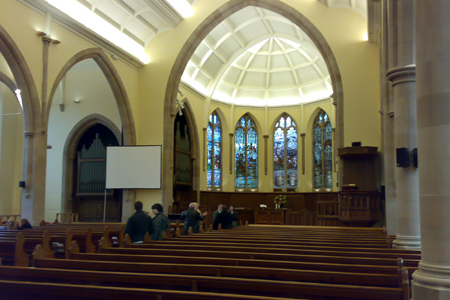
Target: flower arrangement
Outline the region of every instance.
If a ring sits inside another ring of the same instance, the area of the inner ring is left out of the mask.
[[[287,202],[287,197],[284,195],[279,195],[274,198],[274,203],[276,207],[278,207],[282,208]]]

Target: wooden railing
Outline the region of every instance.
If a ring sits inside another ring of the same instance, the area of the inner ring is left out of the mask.
[[[347,192],[339,192],[339,218],[341,222],[350,222],[356,225],[363,226],[370,226],[377,222],[381,219],[380,198],[380,194],[377,192],[354,192],[351,191]]]

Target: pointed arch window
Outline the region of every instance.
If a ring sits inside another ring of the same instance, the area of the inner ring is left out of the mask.
[[[258,186],[257,164],[258,160],[258,149],[257,138],[258,138],[256,125],[252,118],[247,113],[236,123],[235,134],[235,188],[240,189],[256,189]]]
[[[298,140],[296,124],[288,114],[284,113],[277,122],[274,129],[274,188],[279,189],[281,188],[294,189],[298,187]]]
[[[328,115],[322,109],[317,115],[314,122],[313,129],[313,184],[315,189],[326,188],[332,188],[333,184],[332,163],[332,127]]]
[[[207,188],[220,189],[222,180],[221,173],[222,158],[221,160],[222,147],[221,122],[219,117],[215,111],[210,115],[207,130]]]

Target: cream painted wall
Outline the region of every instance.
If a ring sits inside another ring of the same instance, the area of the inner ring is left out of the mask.
[[[102,115],[113,122],[120,131],[122,127],[119,112],[111,89],[105,77],[100,69],[94,65],[92,68],[77,70],[71,70],[66,74],[64,98],[65,109],[62,113],[59,106],[61,99],[61,93],[59,89],[56,94],[51,108],[48,133],[48,144],[53,148],[47,150],[47,168],[45,216],[45,221],[53,221],[57,213],[61,212],[62,198],[63,160],[64,147],[70,132],[79,121],[92,114],[98,114]],[[78,104],[73,101],[77,99],[81,100]],[[73,69],[78,69],[76,64]]]
[[[380,146],[379,88],[378,75],[378,47],[363,40],[363,35],[367,30],[366,20],[356,13],[347,9],[329,9],[318,1],[302,0],[283,0],[304,15],[319,29],[335,55],[343,80],[344,96],[344,146],[350,146],[352,141],[361,141],[363,145]],[[163,137],[163,128],[159,126],[163,121],[163,117],[165,90],[171,69],[179,52],[184,44],[198,25],[202,21],[213,11],[221,6],[226,1],[214,1],[200,0],[195,3],[194,8],[195,12],[193,16],[185,20],[174,29],[163,32],[153,39],[147,48],[147,52],[151,58],[151,63],[141,70],[139,87],[141,98],[139,113],[138,136],[139,143],[162,143]],[[256,118],[260,130],[264,133],[265,116],[264,109],[253,109],[238,107],[233,110],[233,120],[230,120],[230,113],[224,113],[229,127],[234,127],[237,121],[245,112],[250,111]],[[209,110],[204,106],[193,104],[195,96],[184,92],[187,96],[192,106],[201,109],[194,112],[197,123],[201,125],[198,130],[202,142],[203,138],[202,130],[206,123],[205,111],[211,112],[215,106],[213,101],[209,106]],[[224,190],[233,190],[234,182],[233,174],[228,173],[229,150],[225,145],[223,166],[227,171],[223,173],[224,181]],[[301,179],[301,190],[312,191],[312,164],[306,159],[305,172]],[[271,177],[263,175],[264,168],[260,163],[259,167],[260,191],[270,191],[273,185]],[[317,106],[311,105],[304,105],[304,120],[308,122]],[[331,104],[327,103],[322,107],[329,115],[335,128],[336,115],[331,110]],[[202,161],[200,166],[201,172],[201,190],[206,189],[206,177]],[[268,128],[270,128],[275,116],[280,113],[276,110],[269,109]],[[304,122],[304,129],[306,133],[306,146],[311,145],[310,130]],[[259,150],[263,152],[264,145],[262,136],[259,135]],[[311,148],[306,148],[306,157],[313,154]],[[293,114],[297,120],[301,113],[294,109]],[[198,114],[203,115],[203,122],[197,119]],[[149,128],[154,128],[151,135],[147,134]],[[269,149],[273,142],[269,137]],[[138,197],[150,197],[141,193]],[[204,144],[201,148],[203,161]],[[271,161],[269,170],[273,169]],[[202,98],[198,102],[206,102]],[[335,182],[337,177],[334,172]],[[258,156],[263,157],[262,152]]]
[[[0,215],[5,214],[20,214],[20,196],[21,188],[18,186],[23,174],[22,168],[23,154],[23,117],[21,108],[14,94],[2,83],[0,83],[0,105],[1,109],[0,118],[0,170]]]
[[[37,31],[43,31],[45,20],[44,16],[28,7],[14,0],[3,0],[0,12],[1,24],[17,45],[29,68],[40,98],[42,79],[42,54],[43,44],[41,38],[36,35]],[[47,88],[49,94],[55,82],[55,80],[63,66],[76,54],[87,49],[96,48],[95,45],[52,21],[50,37],[58,40],[62,43],[56,45],[50,44],[49,55],[48,84]],[[62,160],[62,151],[54,156],[49,156],[49,176],[56,180],[51,182],[52,187],[47,190],[46,203],[46,219],[53,221],[55,212],[59,212],[61,199],[61,183],[60,172]],[[138,77],[139,71],[120,60],[110,60],[125,88],[133,112],[139,110],[137,104],[139,100],[138,93]],[[81,113],[72,115],[67,123],[67,113],[58,119],[62,125],[60,130],[68,132],[74,124],[87,114],[98,112],[112,118],[116,124],[120,124],[120,118],[118,119],[117,107],[108,84],[104,89],[108,99],[113,102],[108,102],[106,109],[99,106],[92,110],[84,104],[80,104],[83,108]],[[59,100],[55,99],[54,104],[59,112]],[[53,143],[57,147],[57,143],[52,141],[53,137],[49,135],[49,144]],[[57,114],[52,112],[50,118],[50,124]],[[105,83],[103,72],[98,75]],[[56,173],[51,172],[55,167],[59,171]],[[53,148],[49,153],[55,153],[57,149]],[[114,116],[109,116],[112,109]],[[132,211],[131,208],[123,210]],[[105,52],[109,58],[109,53]],[[51,127],[48,132],[52,132]],[[129,203],[130,208],[133,203]],[[18,14],[21,18],[17,19]]]
[[[282,0],[287,4],[301,12],[318,28],[331,48],[335,57],[342,76],[344,96],[344,142],[346,147],[353,141],[361,141],[363,145],[380,146],[378,62],[377,46],[361,40],[367,28],[366,20],[356,13],[346,9],[329,9],[318,1],[306,0]],[[158,35],[151,41],[146,50],[151,59],[150,63],[138,71],[120,60],[111,61],[122,80],[129,98],[136,126],[137,144],[163,144],[163,117],[165,92],[171,69],[181,49],[198,25],[215,10],[228,1],[224,0],[199,0],[194,5],[195,14],[181,23],[174,29],[168,30]],[[4,0],[0,12],[1,24],[12,37],[24,56],[30,70],[39,94],[41,93],[42,70],[42,42],[35,32],[44,28],[44,16],[15,0]],[[193,109],[200,141],[203,137],[203,129],[206,125],[207,117],[213,109],[220,106],[228,126],[224,140],[225,144],[237,121],[248,110],[254,115],[263,134],[270,134],[275,117],[281,113],[282,109],[270,109],[266,121],[264,109],[250,109],[236,106],[231,114],[229,106],[208,101],[206,106],[204,99],[195,99],[194,95],[186,94]],[[62,44],[50,46],[48,91],[50,91],[60,70],[71,57],[83,50],[95,47],[93,44],[52,21],[51,28],[51,37],[60,40]],[[153,203],[162,201],[161,190],[137,191],[137,200],[143,200],[145,209]],[[60,201],[61,194],[51,189],[47,192],[52,199],[48,208],[52,219]],[[233,190],[234,182],[233,174],[229,174],[229,166],[224,160],[224,190]],[[260,190],[271,190],[272,178],[261,174],[265,168],[259,165]],[[302,117],[297,108],[289,108],[286,112],[291,113],[296,120]],[[205,176],[203,170],[203,163],[200,163],[201,190],[205,188]],[[303,120],[318,107],[305,106]],[[301,189],[308,189],[310,185],[306,179],[301,181]],[[307,164],[304,177],[310,178],[311,166]],[[307,125],[303,123],[306,134],[306,145],[310,144]],[[259,149],[263,151],[264,145],[262,135],[259,135]],[[224,155],[229,160],[229,148],[224,146]],[[199,142],[201,152],[200,159],[203,159],[204,146]],[[331,112],[330,118],[335,122],[335,113]],[[50,119],[58,115],[52,111]],[[55,99],[51,107],[59,102]],[[269,136],[269,150],[272,143]],[[21,15],[20,21],[14,16]],[[265,133],[266,122],[268,129]]]

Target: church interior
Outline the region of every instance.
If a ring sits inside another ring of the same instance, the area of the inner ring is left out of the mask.
[[[28,219],[35,228],[59,221],[61,227],[39,231],[39,235],[65,236],[54,242],[64,248],[60,253],[65,259],[96,260],[91,255],[146,255],[145,275],[132,275],[121,283],[130,290],[89,290],[82,281],[64,286],[68,299],[121,299],[132,295],[138,299],[450,299],[450,211],[447,177],[450,158],[445,150],[450,139],[448,67],[450,67],[450,6],[445,0],[0,0],[0,222],[6,223],[10,216]],[[138,200],[151,217],[151,205],[161,203],[166,214],[179,215],[195,202],[207,213],[201,234],[173,237],[144,250],[123,240],[123,225],[132,214]],[[151,159],[157,163],[147,168],[146,157],[130,157],[158,180],[157,185],[142,188],[108,187],[108,166],[122,159],[108,160],[108,147],[151,147],[158,149]],[[236,206],[241,225],[237,229],[206,232],[219,205]],[[36,275],[0,268],[0,286],[8,290],[13,300],[22,290],[19,278],[34,282]],[[218,281],[215,283],[201,279],[207,276],[206,263],[202,259],[214,257],[215,247],[243,253],[226,256],[223,265],[228,264],[237,268],[209,270]],[[58,250],[32,247],[28,254],[35,267],[58,254]],[[200,277],[186,280],[190,294],[175,286],[174,278],[156,279],[156,272]],[[43,299],[61,299],[56,291],[43,283],[36,293]],[[174,286],[157,292],[141,291],[144,282],[161,280],[159,286]],[[13,237],[0,229],[0,248],[8,249]],[[205,270],[181,270],[183,264],[205,264]],[[69,228],[74,240],[80,239],[69,249],[68,235],[60,232]],[[31,241],[38,236],[13,236],[17,248],[17,240]],[[88,276],[74,265],[72,272],[79,277]],[[244,256],[244,252],[261,247],[261,253]],[[0,250],[0,259],[7,263],[7,250]],[[329,264],[318,270],[306,263]],[[366,294],[346,285],[364,286]],[[278,261],[278,265],[263,265],[262,260]],[[284,261],[281,253],[292,254],[291,261]],[[182,260],[181,256],[198,256],[198,260]],[[314,293],[312,283],[325,284]],[[92,274],[91,283],[106,275]],[[48,262],[47,268],[58,268],[58,262]],[[261,260],[261,265],[236,261]],[[165,258],[173,251],[180,260]],[[7,274],[20,283],[8,284]],[[312,256],[334,256],[327,261]],[[102,266],[103,270],[113,272],[120,270]],[[347,276],[327,272],[349,272]],[[312,255],[302,262],[300,255]],[[344,264],[333,270],[330,264]],[[267,268],[251,272],[250,267]],[[250,280],[271,280],[272,284]]]

